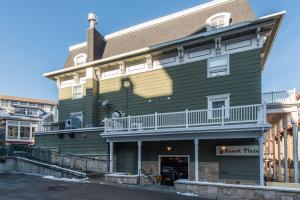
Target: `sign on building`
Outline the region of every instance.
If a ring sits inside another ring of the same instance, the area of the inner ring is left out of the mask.
[[[246,146],[216,146],[216,155],[219,156],[259,156],[259,146],[257,145],[248,145]]]

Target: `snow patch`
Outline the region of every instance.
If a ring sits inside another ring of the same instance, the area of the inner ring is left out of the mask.
[[[193,197],[197,197],[198,195],[193,193],[183,192],[177,192],[178,195],[188,196]]]
[[[69,178],[59,178],[52,176],[45,176],[41,177],[43,178],[51,180],[56,180],[60,181],[73,182],[89,183],[88,178],[81,179]]]

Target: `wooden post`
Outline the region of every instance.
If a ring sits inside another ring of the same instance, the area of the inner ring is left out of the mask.
[[[196,138],[194,140],[195,159],[195,181],[199,181],[199,140],[200,139]]]
[[[108,143],[110,144],[110,166],[109,171],[110,169],[110,173],[113,173],[113,163],[114,165],[113,160],[113,156],[114,152],[113,151],[114,147],[114,143],[112,142]]]
[[[263,135],[265,133],[262,133],[262,135],[259,136],[259,156],[260,172],[260,186],[264,186],[264,169],[263,154],[263,137],[264,139]]]

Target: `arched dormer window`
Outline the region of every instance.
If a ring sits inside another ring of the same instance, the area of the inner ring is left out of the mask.
[[[230,25],[231,14],[227,12],[221,12],[223,13],[218,13],[213,15],[206,20],[206,22],[208,30],[212,30],[224,27]]]
[[[87,59],[87,55],[83,53],[81,53],[75,56],[73,62],[74,60],[74,64],[75,66],[78,65],[85,64]]]

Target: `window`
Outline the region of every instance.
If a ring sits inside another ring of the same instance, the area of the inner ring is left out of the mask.
[[[20,137],[21,141],[23,139],[29,139],[30,135],[30,126],[20,126]]]
[[[10,139],[17,139],[18,137],[18,127],[17,123],[16,125],[10,124],[12,125],[8,125],[8,129],[7,132],[8,130],[7,138]]]
[[[209,78],[213,77],[229,75],[229,55],[224,55],[226,56],[220,56],[212,58],[209,59],[208,62],[207,77]]]
[[[77,85],[73,86],[73,99],[79,99],[83,97],[83,85],[81,84],[79,85]]]
[[[9,100],[0,100],[1,102],[1,107],[9,107]]]
[[[26,115],[26,109],[24,108],[16,108],[15,111],[16,114],[22,115]]]
[[[207,97],[208,101],[208,117],[209,119],[216,118],[220,118],[222,117],[222,113],[224,113],[224,115],[227,119],[229,117],[230,95],[231,94],[222,94],[220,95],[215,95],[209,96]],[[225,110],[223,112],[222,110],[223,106]]]
[[[229,13],[218,13],[208,18],[206,21],[208,31],[211,30],[212,30],[220,28],[227,26],[231,25],[230,24],[230,22],[231,14]]]
[[[27,115],[34,116],[38,116],[38,111],[35,109],[27,109]]]
[[[78,65],[85,64],[87,59],[87,55],[83,53],[79,54],[74,57],[74,65]]]

